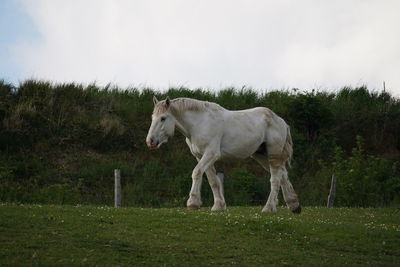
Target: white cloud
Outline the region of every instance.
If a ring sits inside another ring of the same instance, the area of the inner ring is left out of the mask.
[[[399,1],[263,1],[225,0],[221,1],[169,0],[118,1],[104,0],[65,1],[57,0],[37,0],[23,2],[43,38],[39,43],[20,43],[14,50],[26,75],[60,81],[97,82],[104,84],[111,82],[124,86],[145,84],[163,89],[176,85],[216,88],[247,85],[264,89],[291,87],[306,89],[317,87],[335,89],[342,86],[367,84],[371,88],[380,88],[384,80],[391,89],[400,93],[400,26],[400,17],[396,13],[400,8]]]

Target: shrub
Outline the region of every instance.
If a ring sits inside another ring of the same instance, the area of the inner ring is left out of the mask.
[[[391,162],[387,160],[366,154],[364,150],[364,139],[358,135],[357,140],[357,145],[352,151],[352,155],[347,160],[343,156],[343,150],[338,147],[336,150],[335,161],[330,168],[337,177],[337,204],[341,206],[382,206],[391,204],[395,200],[395,196],[400,194],[400,188],[398,183],[400,179],[394,175]]]

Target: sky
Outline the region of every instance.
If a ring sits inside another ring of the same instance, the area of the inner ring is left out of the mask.
[[[161,90],[176,87],[200,88],[212,90],[218,90],[230,87],[240,88],[245,87],[262,91],[297,88],[301,90],[336,90],[346,86],[367,86],[372,90],[382,90],[384,80],[388,91],[400,97],[400,0],[344,0],[330,1],[308,0],[125,0],[0,0],[0,79],[16,84],[30,78],[49,80],[55,82],[74,82],[86,84],[95,82],[100,85],[112,84],[122,87],[150,87]]]

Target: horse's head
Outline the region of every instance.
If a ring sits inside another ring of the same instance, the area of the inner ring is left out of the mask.
[[[152,116],[152,121],[146,140],[146,142],[149,148],[154,149],[159,148],[162,144],[167,142],[169,137],[174,136],[175,124],[175,120],[174,116],[170,113],[170,100],[168,96],[165,100],[160,101],[159,102],[155,96],[153,98],[154,108]]]

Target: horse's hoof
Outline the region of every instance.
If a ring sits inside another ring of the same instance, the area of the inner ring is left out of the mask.
[[[277,211],[276,207],[269,206],[265,206],[262,210],[263,213],[273,213],[277,212]]]
[[[187,205],[187,210],[196,210],[200,209],[200,206],[193,205],[189,205],[188,207]]]
[[[225,211],[226,210],[226,206],[224,207],[213,207],[212,206],[211,211]]]
[[[300,205],[295,209],[291,211],[296,214],[300,214],[301,212],[301,206]]]
[[[226,203],[221,201],[217,201],[213,206],[211,209],[211,211],[225,211],[226,209]]]

